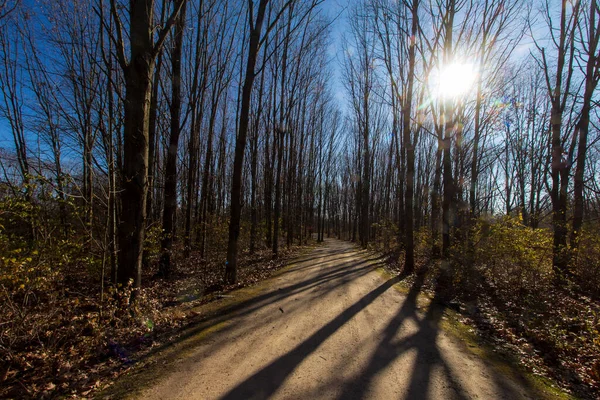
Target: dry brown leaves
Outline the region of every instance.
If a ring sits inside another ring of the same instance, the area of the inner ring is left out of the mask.
[[[156,271],[152,269],[145,271],[144,280],[145,285],[133,305],[127,307],[127,293],[106,290],[102,298],[98,291],[99,284],[82,273],[64,280],[53,291],[27,307],[16,304],[0,317],[0,357],[3,361],[0,367],[0,398],[25,398],[87,397],[99,388],[112,382],[152,349],[174,337],[180,328],[192,323],[197,314],[191,306],[202,304],[229,290],[249,285],[267,278],[301,248],[293,246],[282,250],[277,261],[273,261],[269,250],[261,250],[250,256],[247,252],[240,254],[238,284],[229,286],[223,285],[224,255],[216,252],[209,254],[204,260],[194,253],[187,259],[176,258],[173,276],[168,280],[152,278]]]

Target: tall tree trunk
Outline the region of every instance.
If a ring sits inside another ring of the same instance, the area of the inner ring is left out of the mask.
[[[152,90],[151,102],[149,112],[149,139],[148,162],[148,188],[146,206],[147,226],[151,225],[154,217],[153,212],[155,177],[156,151],[158,139],[157,130],[158,102],[159,92],[158,93],[162,63],[162,51],[157,59],[154,75],[154,80]],[[149,263],[149,257],[148,252],[145,248],[142,258],[143,267],[146,268]]]
[[[473,144],[471,167],[471,172],[469,190],[469,196],[470,216],[471,222],[476,218],[477,184],[479,173],[479,150],[482,126],[481,120],[482,96],[483,78],[480,76],[477,81],[476,95]],[[483,52],[486,41],[486,37],[484,33],[480,50],[480,61],[479,66],[481,71],[483,69],[484,57]]]
[[[268,0],[260,0],[256,20],[253,22],[253,2],[249,1],[250,38],[244,83],[242,93],[241,105],[238,134],[236,139],[233,172],[232,178],[229,235],[227,254],[227,260],[225,274],[225,281],[229,284],[235,283],[237,279],[237,270],[238,242],[240,230],[241,204],[241,192],[243,160],[245,151],[249,120],[251,95],[255,76],[255,69],[260,43],[262,28]]]
[[[416,58],[416,39],[418,32],[418,14],[419,0],[413,0],[411,9],[412,15],[411,38],[408,57],[409,66],[408,75],[408,85],[403,110],[403,125],[404,143],[406,147],[406,160],[407,164],[406,173],[405,212],[405,258],[404,273],[412,273],[414,269],[414,219],[413,210],[415,159],[415,135],[411,135],[411,115],[413,92]]]
[[[124,70],[125,84],[123,155],[120,222],[119,229],[119,263],[118,282],[126,286],[132,280],[135,288],[140,288],[143,245],[145,234],[147,180],[148,165],[149,113],[151,98],[152,80],[156,57],[184,1],[180,1],[176,7],[171,18],[160,32],[158,42],[154,43],[153,0],[131,2],[129,8],[129,41],[130,60],[126,62],[124,52],[124,43],[120,43],[121,47],[119,53],[120,63]],[[111,0],[112,16],[118,20],[116,0]],[[116,24],[121,27],[121,21]]]
[[[567,0],[562,0],[561,7],[559,38],[555,81],[551,88],[548,76],[549,70],[543,50],[542,54],[546,76],[547,87],[552,106],[550,115],[551,135],[551,168],[552,186],[550,192],[552,205],[553,243],[553,267],[557,285],[562,283],[562,279],[568,272],[569,255],[567,245],[567,193],[569,174],[568,156],[564,151],[562,138],[563,114],[570,87],[570,78],[572,74],[572,66],[574,55],[574,38],[577,27],[580,2],[576,3],[572,9],[572,15],[567,17]],[[563,74],[566,67],[568,76],[565,82]]]
[[[148,188],[146,210],[147,217],[152,221],[154,217],[153,212],[154,189],[156,169],[156,151],[158,139],[157,130],[158,105],[159,95],[159,84],[161,76],[163,54],[161,51],[157,58],[154,76],[154,80],[152,90],[152,95],[149,113],[149,139],[148,172]],[[164,23],[166,7],[162,7],[160,23]],[[144,254],[144,260],[148,257]]]
[[[442,234],[442,259],[447,260],[449,256],[449,251],[451,243],[451,237],[454,226],[454,220],[456,216],[456,191],[452,171],[452,160],[451,156],[452,138],[455,129],[454,112],[454,104],[451,98],[446,98],[443,103],[444,126],[443,149],[443,183],[444,187],[442,203],[442,219],[443,223]],[[455,0],[450,0],[448,7],[448,12],[444,29],[445,36],[444,41],[444,64],[449,65],[452,59],[453,35],[453,25],[456,8]]]
[[[148,157],[149,107],[151,98],[152,76],[154,67],[152,34],[153,14],[153,1],[149,0],[130,4],[130,44],[131,60],[125,71],[125,90],[126,88],[123,145],[123,163],[121,201],[122,205],[119,229],[119,265],[118,282],[126,286],[131,280],[136,288],[141,287],[141,268],[143,245],[145,230]]]
[[[197,184],[199,157],[199,141],[200,131],[204,113],[204,103],[206,99],[206,92],[208,76],[206,42],[206,29],[203,24],[204,19],[208,14],[204,6],[204,1],[200,0],[197,6],[197,28],[196,32],[192,82],[191,89],[192,98],[190,106],[192,115],[190,125],[191,127],[188,142],[188,156],[187,181],[185,187],[185,194],[183,195],[185,208],[184,223],[184,257],[188,258],[191,252],[192,238],[192,211],[194,208],[194,202],[197,197]]]
[[[162,253],[159,265],[159,275],[166,278],[170,276],[172,267],[171,258],[171,253],[175,232],[175,217],[177,209],[177,166],[179,139],[181,131],[181,124],[180,120],[182,99],[181,92],[181,62],[185,24],[186,5],[184,5],[179,14],[177,23],[175,27],[173,49],[171,53],[172,75],[172,87],[170,133],[169,145],[168,149],[165,172],[164,206],[163,221]]]
[[[573,224],[571,234],[571,247],[575,255],[578,248],[580,235],[583,224],[584,206],[584,200],[583,196],[584,188],[584,182],[585,164],[587,153],[589,126],[593,95],[599,80],[600,66],[598,63],[599,58],[597,52],[600,35],[600,28],[596,23],[596,18],[598,11],[598,5],[597,0],[592,0],[590,4],[589,17],[588,47],[587,49],[588,59],[586,64],[585,87],[582,109],[578,126],[579,136],[576,168],[574,182],[574,205]]]
[[[280,223],[279,223],[281,204],[281,177],[283,158],[285,134],[285,131],[280,130],[276,131],[277,155],[277,166],[275,180],[275,197],[273,229],[272,251],[274,259],[278,256],[279,242],[279,229]]]
[[[442,257],[446,259],[449,255],[449,251],[451,244],[451,237],[454,226],[454,221],[456,216],[455,191],[454,181],[452,171],[452,163],[451,152],[452,138],[451,133],[453,129],[451,120],[451,110],[445,110],[447,120],[446,124],[443,143],[443,155],[442,159],[443,165],[443,184],[444,186],[442,204],[442,219],[443,223],[442,236]]]
[[[260,120],[262,115],[265,80],[265,68],[261,72],[260,88],[259,86],[257,111],[255,117],[255,121],[253,129],[253,136],[251,140],[251,221],[250,244],[249,253],[254,253],[256,249],[257,234],[258,226],[258,210],[256,197],[258,188],[258,144],[259,138]],[[264,49],[264,57],[267,58],[268,41],[265,42]],[[268,149],[265,153],[268,154]]]
[[[441,206],[440,202],[442,167],[443,138],[438,135],[437,143],[438,141],[438,146],[436,150],[433,186],[431,193],[431,221],[432,243],[432,253],[433,257],[439,257],[441,249],[439,243],[440,225],[440,212]],[[441,135],[441,133],[437,134]]]
[[[265,233],[265,243],[268,249],[272,244],[272,217],[271,215],[273,207],[272,202],[273,178],[274,157],[271,156],[271,152],[269,144],[271,142],[267,136],[265,139],[265,147],[264,151],[265,157],[265,165],[263,170],[264,178],[264,202],[265,222],[266,226]],[[275,148],[275,144],[273,144],[273,149]]]
[[[258,180],[258,175],[257,171],[258,163],[258,121],[255,125],[251,140],[251,160],[250,164],[251,174],[251,197],[250,201],[251,213],[251,219],[250,240],[249,253],[254,254],[256,247],[256,236],[258,220],[256,199],[256,195]]]
[[[210,169],[213,157],[213,146],[215,125],[220,96],[218,95],[213,97],[212,104],[211,113],[209,121],[208,134],[202,178],[202,182],[200,202],[200,230],[198,239],[200,244],[200,254],[201,258],[205,258],[206,248],[206,239],[208,228],[208,205],[209,193]],[[213,89],[217,91],[221,89]]]

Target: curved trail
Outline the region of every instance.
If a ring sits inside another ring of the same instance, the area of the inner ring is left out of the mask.
[[[139,395],[140,399],[445,399],[508,399],[533,398],[524,387],[498,374],[484,361],[470,353],[460,341],[440,329],[441,310],[417,304],[418,286],[405,295],[392,287],[397,278],[386,280],[367,259],[349,243],[328,239],[325,245],[300,258],[294,265],[267,282],[262,290],[251,299],[229,308],[218,329],[205,335],[192,349],[181,356]]]

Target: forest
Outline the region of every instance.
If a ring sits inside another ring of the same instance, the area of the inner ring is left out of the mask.
[[[198,316],[181,305],[203,304],[270,276],[298,253],[341,239],[384,258],[388,269],[408,281],[423,280],[423,291],[439,294],[439,301],[459,311],[465,324],[517,359],[520,366],[580,398],[600,397],[600,111],[597,87],[600,79],[600,0],[0,0],[0,398],[52,398],[60,396],[87,396],[121,374],[137,356],[162,343]]]

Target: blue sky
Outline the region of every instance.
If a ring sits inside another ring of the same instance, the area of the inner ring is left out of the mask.
[[[332,89],[340,107],[345,108],[347,104],[347,96],[342,83],[341,68],[341,62],[343,61],[342,42],[342,37],[348,26],[347,13],[347,9],[353,0],[325,0],[323,6],[329,18],[335,18],[332,28],[332,44],[330,49],[331,63],[334,74],[334,80],[332,83]]]
[[[347,15],[346,11],[352,0],[324,0],[322,7],[328,17],[335,20],[332,26],[332,43],[329,51],[331,59],[331,66],[334,78],[332,83],[332,89],[336,99],[342,108],[346,107],[347,97],[341,79],[341,63],[343,59],[342,46],[342,36],[347,27]],[[14,148],[13,138],[10,132],[10,128],[4,119],[0,117],[0,148],[10,149]],[[35,0],[24,0],[24,4],[34,9],[38,8],[41,5]],[[31,143],[32,147],[35,144]]]

